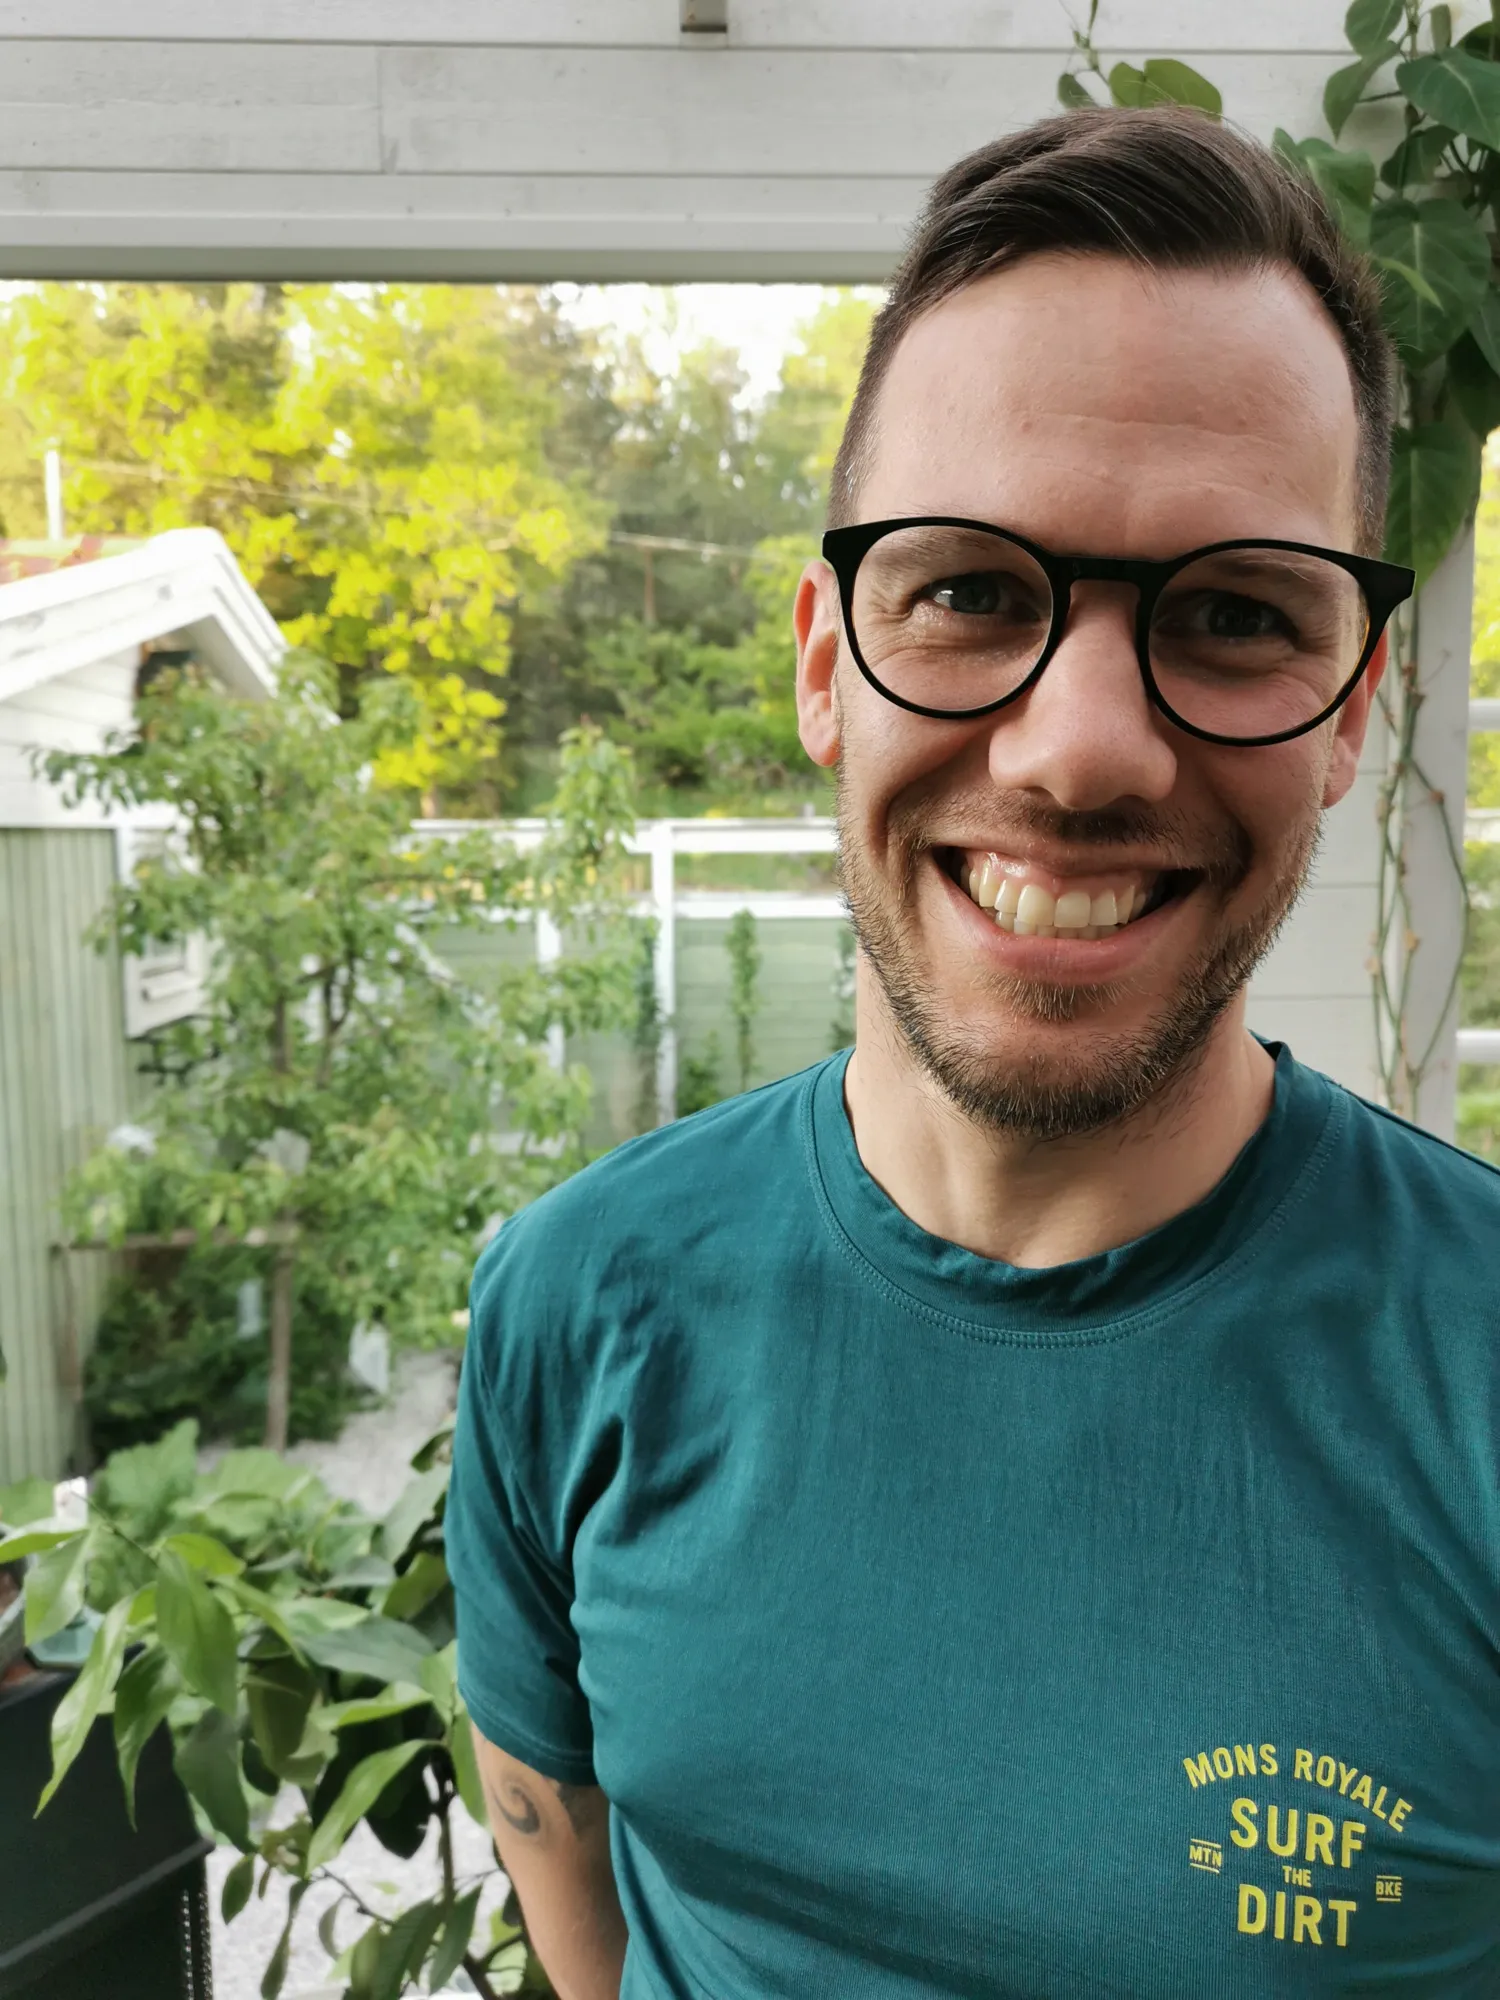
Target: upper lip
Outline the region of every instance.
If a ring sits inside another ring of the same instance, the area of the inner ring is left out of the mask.
[[[1072,849],[1060,853],[1039,849],[1030,844],[1012,844],[987,838],[972,839],[956,838],[932,844],[938,852],[991,854],[1057,876],[1093,876],[1133,872],[1161,874],[1191,872],[1188,864],[1156,856],[1136,856],[1113,851],[1094,857],[1085,856]]]

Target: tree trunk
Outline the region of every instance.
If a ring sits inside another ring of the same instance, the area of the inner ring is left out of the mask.
[[[287,1446],[292,1341],[294,1249],[290,1243],[278,1246],[273,1263],[271,1288],[269,1368],[264,1443],[267,1448],[282,1452]]]

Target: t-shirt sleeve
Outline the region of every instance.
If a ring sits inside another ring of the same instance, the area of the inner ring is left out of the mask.
[[[457,1605],[459,1689],[483,1737],[550,1777],[569,1783],[595,1783],[589,1704],[579,1685],[579,1643],[570,1618],[574,1588],[567,1564],[548,1551],[506,1432],[506,1415],[494,1390],[488,1351],[498,1334],[504,1285],[476,1283],[470,1337],[461,1376],[445,1528],[448,1564]]]

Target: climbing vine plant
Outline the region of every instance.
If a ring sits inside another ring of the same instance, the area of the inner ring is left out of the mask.
[[[1401,389],[1384,552],[1427,580],[1471,517],[1478,497],[1484,439],[1500,424],[1500,277],[1495,256],[1500,190],[1500,0],[1492,0],[1492,16],[1455,39],[1452,7],[1411,0],[1353,0],[1344,29],[1354,59],[1327,78],[1322,109],[1334,141],[1275,132],[1274,148],[1323,191],[1348,236],[1370,255],[1381,275],[1386,321],[1401,360]],[[1416,754],[1417,719],[1422,702],[1418,612],[1397,623],[1381,702],[1391,733],[1391,755],[1380,798],[1379,922],[1371,968],[1384,1087],[1392,1105],[1412,1113],[1442,1026],[1424,1048],[1411,1045],[1406,1022],[1415,935],[1407,886],[1407,829],[1413,807],[1436,806],[1467,915],[1462,856],[1442,805]],[[1093,42],[1098,0],[1092,0],[1086,26],[1074,32],[1075,58],[1057,87],[1063,105],[1185,103],[1220,118],[1221,94],[1209,80],[1174,58],[1106,66]],[[1456,996],[1460,967],[1454,965],[1448,1001]]]

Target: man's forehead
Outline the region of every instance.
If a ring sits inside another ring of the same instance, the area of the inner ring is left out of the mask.
[[[1352,531],[1358,430],[1351,376],[1337,330],[1308,285],[1291,269],[1155,272],[1113,257],[1037,256],[971,285],[927,313],[902,337],[881,388],[859,507],[866,519],[891,511],[991,511],[1035,504],[1043,515],[1084,500],[1100,509],[1099,534],[1134,532],[1181,540],[1174,516],[1205,504],[1213,524],[1198,540],[1244,532],[1343,536]],[[1133,504],[1164,483],[1159,505]]]

